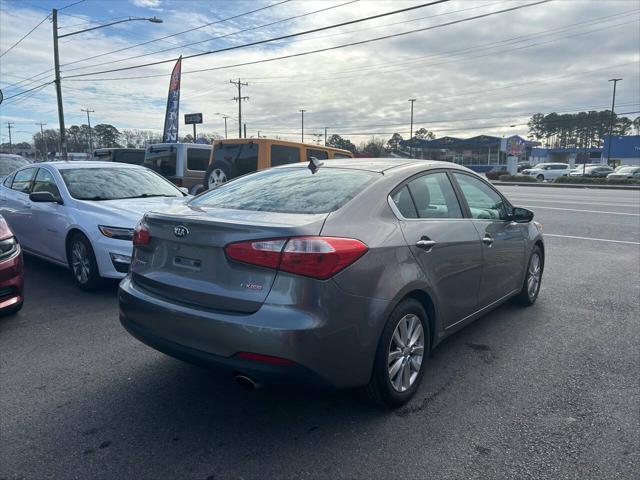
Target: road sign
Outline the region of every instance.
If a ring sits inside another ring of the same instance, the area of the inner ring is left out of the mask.
[[[185,124],[202,124],[203,120],[202,113],[195,113],[191,114],[185,114],[184,117],[185,121]]]

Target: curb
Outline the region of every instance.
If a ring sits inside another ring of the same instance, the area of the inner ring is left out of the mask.
[[[609,185],[587,184],[577,184],[547,183],[539,182],[541,183],[519,182],[510,182],[490,181],[493,185],[500,186],[521,186],[532,187],[555,188],[571,188],[594,189],[630,190],[640,190],[640,185]]]

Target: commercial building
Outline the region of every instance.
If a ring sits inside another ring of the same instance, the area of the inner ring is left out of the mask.
[[[609,143],[610,137],[606,136],[604,140],[604,145],[602,152],[603,163],[607,163],[607,154],[609,157],[609,163],[617,165],[621,165],[640,166],[640,135],[629,135],[625,136],[615,136],[611,137],[611,147],[609,152]]]

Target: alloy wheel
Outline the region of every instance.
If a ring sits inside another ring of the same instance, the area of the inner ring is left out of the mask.
[[[209,186],[217,186],[222,184],[226,182],[227,181],[227,177],[224,171],[220,169],[213,169],[209,177]]]
[[[527,291],[530,299],[533,299],[537,295],[541,279],[542,267],[540,255],[537,252],[532,255],[529,265],[528,269],[527,286]]]
[[[80,241],[76,241],[72,247],[72,257],[71,262],[74,275],[79,283],[84,284],[88,281],[90,273],[90,262],[85,244]]]
[[[395,329],[389,346],[388,355],[388,373],[391,384],[396,391],[403,392],[409,389],[415,382],[420,372],[424,353],[424,332],[421,321],[417,315],[413,314],[408,314],[401,318]]]

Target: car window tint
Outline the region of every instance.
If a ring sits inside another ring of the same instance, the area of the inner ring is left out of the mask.
[[[335,153],[333,157],[335,159],[341,159],[354,158],[351,156],[339,153]]]
[[[472,217],[478,219],[487,219],[502,220],[507,219],[507,208],[501,196],[481,180],[469,175],[454,172],[453,174],[457,181],[470,209]]]
[[[35,172],[35,168],[27,168],[16,172],[14,177],[11,188],[14,190],[19,191],[25,193],[29,193],[32,185],[32,179]]]
[[[209,164],[210,156],[211,151],[207,149],[195,148],[187,148],[187,169],[193,171],[206,171]]]
[[[245,176],[222,185],[193,199],[189,204],[200,207],[210,207],[254,211],[312,214],[332,212],[341,207],[358,194],[369,184],[382,175],[374,172],[339,169],[320,168],[314,175],[306,168],[282,168],[266,170]]]
[[[401,214],[405,218],[418,218],[418,215],[416,211],[415,206],[412,199],[407,186],[405,186],[390,196],[391,198]]]
[[[259,144],[250,141],[249,143],[231,143],[217,142],[214,148],[213,161],[223,161],[231,163],[236,168],[238,175],[242,175],[256,171],[258,166]]]
[[[416,179],[409,182],[408,186],[414,201],[420,218],[462,218],[462,213],[451,184],[446,173],[442,172],[424,175]]]
[[[328,159],[328,152],[326,151],[314,149],[307,149],[307,159],[310,159],[310,157],[314,157],[319,160],[320,160]]]
[[[49,192],[53,194],[55,198],[60,198],[60,193],[54,178],[52,174],[47,170],[41,167],[37,172],[33,186],[32,192]]]
[[[117,155],[115,160],[118,162],[123,163],[139,165],[143,164],[144,158],[144,151],[125,151]]]
[[[147,151],[142,165],[153,170],[164,176],[172,177],[177,175],[181,176],[183,172],[177,173],[177,155],[176,148],[172,146],[168,147],[155,147],[151,146]]]
[[[4,179],[3,184],[5,187],[10,188],[13,180],[13,175],[9,175],[8,177]]]
[[[299,162],[300,160],[300,147],[292,147],[273,144],[275,145],[271,145],[271,166],[275,166]]]

